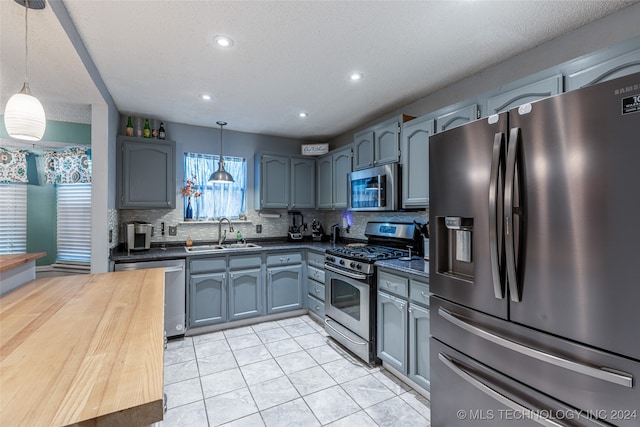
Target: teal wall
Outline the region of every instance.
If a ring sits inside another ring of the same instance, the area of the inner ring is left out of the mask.
[[[46,130],[41,142],[33,143],[37,148],[30,150],[32,154],[28,156],[28,167],[27,167],[29,183],[27,190],[27,252],[46,252],[47,256],[36,260],[38,266],[54,264],[56,257],[56,193],[55,186],[50,184],[44,185],[43,176],[39,176],[36,169],[37,158],[42,156],[43,150],[47,149],[47,141],[63,142],[74,146],[91,144],[91,125],[67,122],[48,120]],[[4,123],[4,117],[0,114],[0,138],[9,139]]]

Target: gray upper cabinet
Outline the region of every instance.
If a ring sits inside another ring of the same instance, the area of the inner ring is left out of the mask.
[[[640,72],[640,49],[635,51],[622,55],[612,59],[575,72],[568,75],[566,81],[566,90],[568,91],[588,86],[638,72]]]
[[[327,154],[327,155],[320,157],[316,160],[317,178],[316,182],[317,188],[317,209],[329,209],[333,208],[333,191],[332,187],[333,183],[333,154]]]
[[[335,151],[333,154],[333,198],[333,209],[346,209],[348,202],[348,195],[347,180],[348,174],[352,172],[352,151],[350,147],[346,147]]]
[[[292,157],[290,161],[291,163],[291,196],[290,207],[298,209],[311,209],[316,208],[315,197],[315,158],[302,158]]]
[[[355,134],[353,148],[354,159],[353,162],[353,169],[356,170],[365,169],[374,165],[374,132],[371,130],[366,130]]]
[[[526,103],[531,102],[559,94],[563,92],[562,75],[558,74],[553,76],[497,95],[489,98],[487,101],[487,115],[491,115],[510,110]]]
[[[152,140],[130,137],[117,137],[117,169],[116,173],[117,187],[117,209],[174,209],[176,205],[176,142],[166,140]]]
[[[433,134],[434,126],[434,120],[426,117],[421,117],[408,122],[403,125],[401,142],[402,182],[402,204],[403,208],[426,208],[429,204],[429,137]]]
[[[353,149],[354,156],[353,161],[353,169],[358,170],[389,163],[399,162],[400,156],[400,131],[403,123],[414,118],[414,117],[403,114],[382,122],[372,127],[356,133],[354,138]]]
[[[317,159],[316,163],[317,171],[317,209],[345,209],[347,206],[347,176],[352,170],[352,154],[351,145],[334,151]]]
[[[400,154],[399,140],[401,123],[395,118],[382,123],[375,128],[374,141],[374,165],[376,166],[389,163],[398,162]]]
[[[290,161],[289,156],[262,155],[258,162],[261,170],[260,175],[256,174],[256,179],[259,179],[257,186],[259,189],[259,204],[256,205],[261,209],[268,209],[289,208],[289,197],[290,191],[289,187],[290,177]]]
[[[477,104],[473,104],[465,107],[436,117],[436,132],[441,132],[461,125],[477,119],[479,110]]]
[[[256,209],[268,209],[315,208],[315,159],[265,154],[257,154],[255,158],[256,171],[255,178]]]

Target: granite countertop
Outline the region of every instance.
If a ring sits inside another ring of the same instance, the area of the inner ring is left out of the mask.
[[[187,253],[184,247],[184,243],[172,243],[167,245],[166,249],[162,249],[159,244],[154,243],[150,250],[134,251],[128,252],[120,247],[113,250],[109,259],[117,263],[130,262],[158,261],[163,260],[231,255],[258,253],[262,251],[297,250],[308,249],[323,252],[328,249],[342,247],[351,242],[346,241],[334,244],[326,241],[318,242],[310,240],[292,241],[273,239],[267,240],[251,240],[251,243],[260,244],[261,248],[226,249],[222,251],[203,253]],[[381,267],[412,274],[426,278],[429,278],[429,262],[420,257],[414,256],[411,261],[387,260],[377,261],[375,265]],[[197,242],[196,246],[200,244],[213,244],[217,242]]]
[[[405,261],[397,259],[376,261],[376,266],[395,270],[420,276],[429,279],[429,261],[423,259],[423,258],[414,256],[410,261]]]
[[[323,252],[328,249],[343,246],[347,243],[339,243],[335,244],[328,242],[318,242],[310,240],[295,241],[277,240],[269,240],[265,241],[255,240],[249,241],[262,247],[258,248],[226,249],[224,251],[220,251],[204,253],[187,253],[184,247],[184,243],[177,243],[167,244],[166,249],[162,249],[159,244],[153,244],[151,249],[138,251],[127,251],[119,247],[113,250],[109,260],[116,262],[133,262],[154,261],[185,258],[218,256],[244,254],[254,253],[263,251],[292,250],[310,249]],[[196,246],[200,244],[214,244],[218,242],[198,242]]]

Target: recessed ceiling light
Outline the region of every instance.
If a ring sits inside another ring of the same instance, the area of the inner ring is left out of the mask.
[[[364,78],[364,77],[363,73],[357,72],[355,72],[350,74],[349,79],[353,81],[358,81]]]
[[[213,37],[213,42],[214,40],[215,44],[221,47],[228,48],[232,46],[233,46],[233,40],[228,37],[220,35]]]
[[[207,101],[211,100],[212,99],[211,95],[205,94],[201,94],[200,97],[202,100]]]
[[[298,112],[298,117],[303,118],[304,118],[308,117],[308,113],[304,112],[300,112],[299,114]]]

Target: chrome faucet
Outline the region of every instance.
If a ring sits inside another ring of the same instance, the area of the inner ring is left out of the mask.
[[[218,243],[220,246],[225,239],[226,237],[227,230],[224,230],[224,233],[222,233],[222,222],[226,220],[229,226],[228,228],[229,232],[233,232],[234,230],[233,226],[229,219],[225,217],[224,217],[219,220],[218,227],[218,234],[219,238],[218,239]]]

